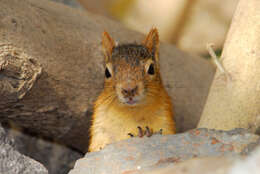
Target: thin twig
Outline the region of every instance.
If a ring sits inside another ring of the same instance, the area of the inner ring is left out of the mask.
[[[214,44],[212,43],[208,43],[206,46],[208,51],[210,55],[213,60],[214,63],[219,71],[226,76],[228,80],[231,80],[231,77],[222,64],[217,57],[214,50],[213,49]]]

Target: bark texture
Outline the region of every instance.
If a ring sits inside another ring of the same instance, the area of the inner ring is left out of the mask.
[[[253,132],[256,132],[260,125],[260,21],[260,0],[254,0],[250,1],[244,0],[240,0],[235,13],[224,47],[222,58],[223,59],[222,63],[226,70],[226,73],[217,72],[214,78],[214,80],[200,121],[198,127],[204,127],[208,128],[229,130],[235,128],[245,128],[249,129]]]
[[[103,88],[103,57],[101,49],[101,33],[106,30],[116,39],[123,42],[141,42],[144,36],[136,32],[130,31],[119,24],[104,17],[98,16],[79,10],[70,8],[58,3],[42,0],[0,0],[0,23],[0,62],[1,66],[0,77],[0,84],[9,87],[0,90],[0,121],[10,120],[23,127],[47,137],[52,138],[82,151],[87,148],[89,122],[92,110],[92,103]],[[161,70],[165,85],[173,100],[178,130],[182,131],[195,127],[199,119],[215,69],[207,62],[201,59],[192,57],[179,51],[173,46],[162,44],[160,49],[161,57]],[[7,45],[12,48],[9,50],[21,50],[18,55],[10,51],[3,51]]]
[[[15,102],[23,97],[31,88],[41,73],[42,68],[33,58],[27,55],[20,51],[16,48],[9,44],[2,44],[0,47],[0,71],[2,70],[0,77],[0,104]]]

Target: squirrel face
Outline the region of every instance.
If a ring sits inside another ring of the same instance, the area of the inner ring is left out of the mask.
[[[118,101],[124,105],[131,106],[135,106],[146,102],[148,97],[156,95],[156,89],[160,90],[161,80],[159,70],[158,52],[159,38],[158,33],[156,29],[152,29],[145,39],[142,44],[129,44],[115,45],[114,41],[107,32],[104,32],[102,41],[103,49],[105,57],[105,90],[109,90],[109,92],[114,94],[114,96]]]

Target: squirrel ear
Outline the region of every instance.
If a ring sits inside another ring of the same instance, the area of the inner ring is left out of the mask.
[[[158,60],[159,46],[159,37],[158,30],[156,28],[152,28],[149,33],[146,37],[144,41],[142,43],[145,47],[149,49],[150,52],[154,55],[156,60]]]
[[[112,54],[112,51],[115,45],[115,42],[114,41],[106,31],[104,32],[103,33],[102,44],[103,50],[105,57],[105,61],[107,62],[110,58]]]

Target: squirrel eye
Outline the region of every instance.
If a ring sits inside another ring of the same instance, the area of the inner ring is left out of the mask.
[[[154,75],[155,71],[154,70],[154,64],[150,64],[150,65],[147,72],[149,73],[147,74]]]
[[[106,78],[110,78],[111,77],[111,73],[109,71],[107,67],[106,66],[105,73]]]

